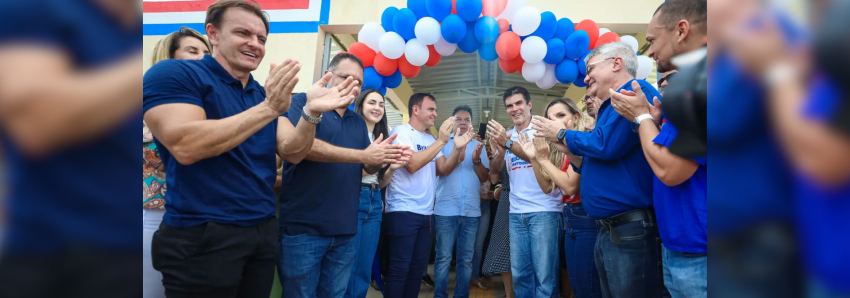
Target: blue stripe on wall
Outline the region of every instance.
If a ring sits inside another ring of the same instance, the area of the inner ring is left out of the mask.
[[[330,4],[330,0],[322,0],[320,15],[320,20],[317,22],[270,22],[270,34],[289,33],[313,33],[318,32],[318,26],[328,24]],[[166,35],[178,30],[183,26],[188,27],[203,33],[205,32],[203,23],[180,23],[176,24],[143,24],[143,35]]]

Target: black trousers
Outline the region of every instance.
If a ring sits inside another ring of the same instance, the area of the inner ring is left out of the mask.
[[[278,245],[278,219],[274,217],[257,226],[246,227],[212,222],[188,228],[178,228],[162,223],[152,239],[152,261],[154,268],[162,273],[166,297],[172,298],[193,297],[218,297],[269,298],[273,283]]]

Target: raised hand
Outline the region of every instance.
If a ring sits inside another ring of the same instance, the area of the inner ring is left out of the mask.
[[[278,114],[282,114],[286,112],[290,105],[292,92],[299,79],[296,75],[300,70],[300,62],[288,58],[283,64],[279,65],[272,63],[270,68],[270,72],[265,84],[266,97],[265,102],[268,106]]]
[[[487,124],[487,132],[500,146],[504,146],[507,141],[510,136],[506,135],[505,128],[501,124],[494,120],[490,120]]]
[[[534,135],[536,137],[541,137],[558,142],[557,135],[561,129],[567,129],[562,122],[555,120],[551,120],[547,118],[539,116],[533,116],[531,126],[536,131]]]
[[[658,97],[653,97],[653,106],[650,107],[650,114],[651,116],[652,114],[653,120],[656,126],[660,125],[663,116],[662,113],[662,104]]]
[[[461,134],[460,128],[457,128],[454,140],[454,144],[456,149],[461,149],[466,147],[473,138],[474,137],[474,133],[470,130],[469,130],[465,133]]]
[[[355,98],[360,88],[360,82],[349,77],[338,85],[331,87],[325,87],[334,75],[327,71],[320,80],[313,84],[307,92],[307,110],[315,116],[319,114],[339,109],[348,107]]]
[[[527,133],[519,133],[518,136],[518,142],[517,142],[521,147],[523,151],[529,159],[534,159],[535,157],[535,150],[534,145],[531,140],[529,136],[527,136]]]
[[[611,106],[622,116],[632,122],[637,116],[644,114],[650,114],[650,108],[652,107],[647,100],[637,80],[633,80],[631,84],[633,91],[623,90],[617,92],[612,89],[608,89],[611,95]]]
[[[409,149],[409,146],[404,146],[396,144],[391,144],[397,135],[394,134],[385,140],[383,138],[383,134],[380,134],[371,145],[364,150],[366,160],[365,164],[373,165],[403,163],[409,161],[409,154],[404,154],[405,150]]]
[[[439,140],[445,143],[447,143],[449,140],[454,129],[455,122],[455,118],[453,117],[449,117],[442,123],[440,128],[439,131],[439,137],[438,135]]]
[[[482,143],[478,143],[472,154],[472,160],[480,162],[480,158],[484,144]]]
[[[535,138],[533,141],[534,150],[536,155],[536,158],[539,160],[548,159],[550,152],[549,144],[545,138]],[[529,158],[535,158],[533,157],[529,156]]]

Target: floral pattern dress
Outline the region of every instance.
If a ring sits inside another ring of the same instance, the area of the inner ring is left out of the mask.
[[[143,209],[164,209],[166,188],[165,177],[165,170],[158,152],[156,145],[153,140],[153,135],[146,125],[143,125]]]

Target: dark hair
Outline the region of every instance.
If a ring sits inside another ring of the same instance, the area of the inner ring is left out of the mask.
[[[360,67],[362,70],[364,67],[363,62],[359,58],[352,54],[348,53],[339,53],[332,58],[328,65],[328,70],[331,71],[335,70],[338,66],[341,61],[346,60],[350,60],[357,63]]]
[[[266,14],[255,0],[218,0],[207,8],[206,18],[204,25],[210,24],[219,29],[226,11],[231,8],[240,8],[253,13],[257,16],[261,18],[265,26],[267,35],[269,32],[269,21]]]
[[[386,113],[386,109],[384,109],[384,113],[382,119],[377,123],[375,125],[372,132],[371,132],[375,138],[382,134],[384,138],[389,138],[388,123]],[[379,90],[372,89],[368,89],[360,93],[360,94],[356,100],[354,106],[354,111],[362,116],[363,110],[363,105],[368,95],[372,93],[376,93],[380,94]]]
[[[425,97],[430,97],[432,101],[436,101],[436,100],[433,95],[432,95],[428,93],[415,93],[409,98],[408,107],[408,115],[412,116],[413,112],[413,106],[417,106],[421,108]]]
[[[659,14],[659,23],[669,30],[673,28],[680,20],[684,19],[688,21],[693,28],[700,33],[707,34],[707,0],[668,0],[661,4],[653,15]]]
[[[526,104],[530,102],[531,98],[529,93],[528,90],[523,87],[519,86],[509,87],[504,93],[503,98],[503,103],[505,103],[507,99],[508,98],[517,94],[522,94]]]
[[[657,85],[659,85],[663,83],[665,81],[669,80],[673,77],[676,72],[673,72],[663,77],[657,82]]]
[[[572,99],[568,98],[558,98],[553,100],[549,103],[544,111],[544,112],[543,116],[548,118],[548,112],[549,108],[557,104],[563,103],[567,106],[569,111],[572,115],[577,114],[582,114],[581,109],[579,109],[577,105]]]
[[[470,120],[472,120],[472,109],[467,105],[461,105],[457,107],[456,107],[452,113],[452,116],[455,116],[456,113],[460,111],[464,111],[468,112],[470,116]]]

